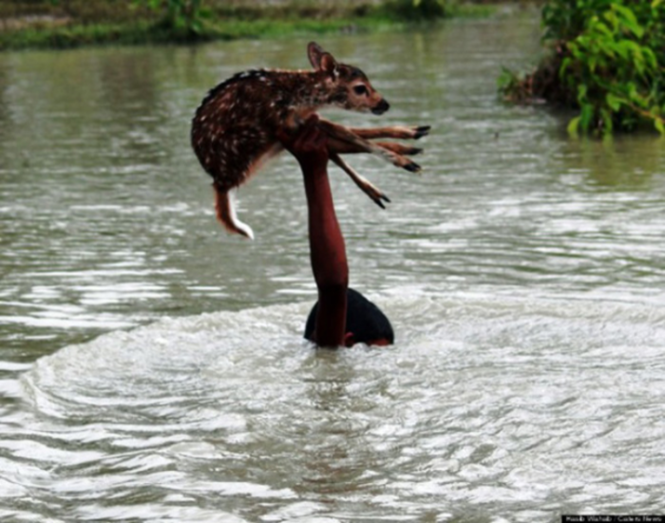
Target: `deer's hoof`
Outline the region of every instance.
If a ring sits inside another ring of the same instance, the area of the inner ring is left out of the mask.
[[[383,202],[391,203],[391,201],[385,194],[381,193],[380,194],[373,196],[372,199],[377,205],[383,209],[387,209],[386,208]]]
[[[419,172],[421,171],[421,167],[417,164],[415,162],[411,162],[403,166],[404,169],[411,172]]]
[[[414,139],[418,139],[424,136],[428,135],[431,128],[431,126],[420,126],[415,129],[415,134]]]

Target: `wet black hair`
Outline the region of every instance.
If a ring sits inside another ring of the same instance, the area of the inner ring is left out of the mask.
[[[352,332],[356,343],[366,343],[383,339],[387,340],[390,344],[394,343],[394,333],[390,322],[383,312],[373,303],[368,300],[355,289],[347,288],[347,303],[346,332]],[[304,337],[310,341],[315,341],[313,337],[318,306],[318,301],[311,310],[306,323]]]

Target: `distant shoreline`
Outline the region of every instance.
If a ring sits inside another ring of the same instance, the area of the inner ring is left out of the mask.
[[[86,15],[79,17],[50,7],[54,4],[43,4],[44,12],[22,12],[16,8],[13,12],[11,0],[0,9],[0,51],[28,49],[64,49],[108,45],[187,44],[222,40],[276,38],[297,35],[310,35],[370,32],[407,27],[411,23],[430,24],[449,17],[489,16],[496,11],[496,5],[466,3],[447,8],[444,16],[433,19],[410,20],[390,10],[391,2],[361,4],[353,9],[315,8],[315,1],[306,9],[269,8],[233,9],[214,11],[206,17],[196,32],[169,27],[153,13],[144,8],[131,7],[130,2],[111,13],[107,10],[115,4],[98,0],[88,0]]]

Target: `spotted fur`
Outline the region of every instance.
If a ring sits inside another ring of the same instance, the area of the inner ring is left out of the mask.
[[[321,107],[332,105],[352,110],[365,111],[374,110],[382,104],[387,108],[387,103],[372,87],[364,73],[358,68],[340,63],[314,43],[308,45],[308,54],[314,70],[300,71],[257,69],[239,73],[213,88],[202,101],[192,121],[191,144],[204,170],[212,176],[216,197],[216,207],[218,220],[231,232],[254,238],[251,228],[237,219],[228,192],[246,182],[264,163],[284,149],[276,137],[279,129],[293,130]],[[366,92],[360,95],[353,89],[364,84]]]

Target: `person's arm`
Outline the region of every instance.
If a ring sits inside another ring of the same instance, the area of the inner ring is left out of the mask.
[[[316,126],[317,118],[310,118],[293,140],[285,144],[300,164],[303,174],[308,207],[308,220],[311,264],[319,295],[319,303],[316,320],[315,338],[317,345],[327,347],[336,347],[344,345],[347,302],[348,268],[344,240],[336,216],[327,172],[328,154],[326,134]]]

